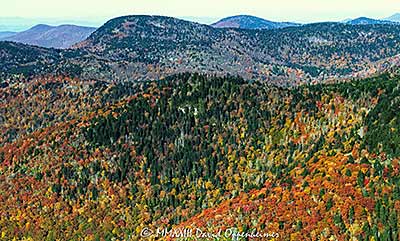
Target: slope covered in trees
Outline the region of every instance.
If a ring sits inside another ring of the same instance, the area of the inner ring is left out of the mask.
[[[78,118],[90,111],[95,109],[102,108],[119,100],[124,96],[134,92],[133,87],[126,88],[121,86],[115,93],[115,85],[100,81],[83,81],[79,79],[72,79],[68,77],[55,77],[49,76],[44,78],[29,80],[18,79],[17,81],[12,81],[4,82],[0,89],[0,144],[12,141],[40,129],[51,126],[56,123],[68,121]]]
[[[39,97],[51,89],[55,98],[44,99],[39,109],[50,105],[52,109],[62,111],[57,100],[68,103],[64,119],[50,119],[45,116],[38,116],[50,124],[25,131],[0,145],[0,201],[0,225],[2,229],[2,238],[69,239],[109,240],[113,237],[138,240],[141,228],[197,226],[211,231],[235,227],[239,232],[254,229],[267,232],[277,232],[283,240],[320,240],[324,239],[343,240],[358,239],[399,240],[398,223],[400,206],[398,132],[398,119],[399,77],[387,74],[374,78],[331,85],[319,85],[284,88],[270,86],[260,81],[249,81],[233,76],[219,77],[195,74],[180,74],[161,80],[122,85],[108,84],[104,87],[95,81],[85,87],[78,82],[57,78],[45,80],[46,85],[39,85]],[[6,87],[8,99],[0,108],[16,108],[13,99],[21,97],[12,94],[14,85]],[[68,97],[63,94],[63,87],[76,89],[76,96]],[[94,98],[92,105],[84,106],[88,99]],[[14,124],[7,120],[3,128],[8,128]],[[34,123],[28,118],[25,122],[29,128]],[[36,92],[30,91],[33,99]]]
[[[332,79],[367,76],[384,71],[399,65],[400,43],[400,25],[354,25],[335,23],[319,23],[281,29],[265,30],[221,29],[169,17],[154,16],[124,16],[110,20],[92,34],[84,41],[67,50],[45,49],[7,42],[0,43],[0,77],[5,80],[16,74],[22,74],[26,77],[48,74],[74,76],[87,80],[94,79],[110,82],[119,82],[161,79],[172,74],[187,72],[198,72],[223,76],[227,74],[238,75],[246,79],[258,79],[285,86],[313,82],[323,82]]]
[[[399,25],[367,25],[357,26],[335,23],[319,23],[281,29],[265,30],[217,29],[208,26],[167,17],[152,16],[126,16],[110,20],[77,47],[81,49],[114,61],[110,64],[113,71],[125,74],[127,79],[130,73],[135,73],[135,63],[143,63],[147,64],[153,75],[168,74],[187,71],[196,71],[200,72],[238,74],[247,79],[266,79],[276,83],[283,82],[293,84],[297,81],[302,82],[340,77],[348,77],[360,72],[367,73],[384,67],[376,62],[399,54],[398,35]],[[114,62],[123,60],[117,66]],[[112,78],[120,78],[117,73]]]

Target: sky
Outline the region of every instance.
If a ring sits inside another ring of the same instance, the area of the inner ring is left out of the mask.
[[[324,21],[336,21],[363,16],[374,18],[380,18],[387,17],[400,11],[400,0],[272,0],[166,0],[52,0],[0,0],[0,26],[9,25],[12,17],[14,22],[16,17],[23,18],[20,22],[31,22],[38,21],[50,23],[68,20],[71,23],[86,23],[86,25],[98,25],[111,18],[124,15],[138,14],[163,15],[195,20],[195,21],[208,24],[220,18],[240,14],[248,14],[275,21],[292,21],[304,23]]]

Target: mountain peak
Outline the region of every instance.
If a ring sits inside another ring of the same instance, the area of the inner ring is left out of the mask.
[[[87,47],[95,45],[108,43],[109,44],[114,45],[118,42],[119,46],[131,47],[136,42],[141,42],[145,39],[152,39],[157,42],[161,39],[168,41],[177,42],[174,44],[178,44],[180,40],[174,38],[182,36],[179,33],[187,32],[188,33],[195,29],[200,32],[206,31],[206,29],[213,29],[209,26],[171,17],[152,15],[129,15],[127,16],[119,17],[109,20],[92,34],[90,36],[87,40],[77,45],[78,48]],[[186,37],[184,41],[188,40]]]
[[[36,25],[29,29],[30,30],[37,30],[35,31],[41,30],[45,30],[50,29],[55,27],[49,25],[43,24],[39,24],[37,25]]]
[[[286,22],[276,22],[264,19],[259,17],[248,15],[235,15],[237,16],[232,16],[224,18],[215,23],[210,26],[212,26],[216,28],[231,28],[254,29],[271,29],[282,28],[292,26],[299,26],[299,24]]]
[[[242,19],[257,20],[271,22],[273,22],[256,16],[248,15],[236,15],[234,16],[229,16],[224,18],[219,21],[222,21],[236,19]]]
[[[386,20],[382,20],[374,19],[366,17],[358,17],[360,18],[352,19],[346,22],[347,24],[358,25],[375,24],[395,24],[395,22],[390,21]]]

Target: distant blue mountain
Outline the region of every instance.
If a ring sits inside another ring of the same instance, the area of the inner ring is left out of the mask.
[[[24,31],[36,25],[41,24],[46,24],[54,26],[69,24],[73,25],[84,26],[97,27],[102,25],[108,18],[95,18],[86,20],[79,18],[75,19],[49,18],[32,18],[10,17],[0,17],[0,32],[8,31],[15,32],[19,32]]]
[[[5,31],[1,32],[0,33],[0,40],[10,37],[15,36],[13,35],[17,34],[17,32]]]
[[[247,15],[236,15],[238,16],[233,16],[225,18],[222,19],[215,23],[210,26],[212,26],[216,28],[231,28],[252,29],[276,29],[294,26],[300,26],[301,24],[289,22],[276,22],[253,16]]]
[[[393,15],[384,19],[385,20],[395,22],[400,22],[400,13],[397,13]]]
[[[39,24],[25,31],[17,33],[13,35],[6,37],[0,40],[16,42],[50,48],[67,48],[85,39],[92,33],[97,29],[95,28],[78,26],[74,25],[69,25],[51,26],[43,24]]]
[[[347,24],[358,25],[378,24],[397,24],[396,22],[385,20],[381,20],[364,17],[360,17],[360,18],[353,19],[346,22]]]

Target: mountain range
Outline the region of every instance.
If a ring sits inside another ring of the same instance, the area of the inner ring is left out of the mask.
[[[210,25],[217,28],[228,28],[251,29],[276,29],[290,27],[297,27],[303,25],[298,23],[288,22],[278,22],[270,21],[262,18],[246,15],[236,15],[238,16],[233,16],[222,19],[215,23]],[[353,19],[347,19],[341,22],[342,23],[354,25],[383,24],[396,24],[400,19],[399,15],[394,15],[390,17],[382,20],[378,19],[374,19],[365,17],[361,17]]]
[[[41,24],[33,27],[25,31],[4,36],[4,32],[2,39],[0,36],[0,40],[6,41],[10,41],[32,45],[51,48],[68,48],[77,43],[87,38],[90,34],[96,30],[96,28],[71,25],[50,26],[48,25]]]
[[[97,28],[72,25],[66,25],[52,26],[43,24],[39,24],[27,30],[20,32],[5,31],[0,33],[0,41],[10,41],[50,48],[68,48],[77,43],[86,39]],[[257,29],[279,29],[289,27],[298,27],[304,25],[304,24],[289,22],[276,22],[253,16],[247,15],[238,15],[224,18],[210,25],[211,26],[217,28]],[[366,24],[396,24],[400,19],[398,14],[381,20],[362,17],[354,19],[348,19],[342,22],[343,23],[355,25]],[[16,18],[20,22],[24,20]]]
[[[395,58],[400,52],[400,26],[391,24],[371,25],[356,25],[337,23],[327,23],[309,24],[296,27],[282,28],[269,30],[265,29],[250,30],[226,28],[222,29],[169,17],[141,15],[143,16],[126,16],[112,19],[96,30],[85,40],[66,50],[55,50],[31,47],[10,42],[2,42],[0,49],[0,70],[2,76],[23,74],[27,76],[41,74],[61,73],[82,78],[121,81],[157,79],[170,74],[185,72],[201,72],[220,75],[228,73],[239,75],[247,79],[255,78],[288,85],[368,75],[382,71],[397,63]],[[45,69],[38,69],[38,65]]]

